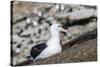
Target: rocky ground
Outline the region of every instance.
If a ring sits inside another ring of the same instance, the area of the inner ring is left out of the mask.
[[[96,61],[97,59],[97,7],[93,5],[90,6],[86,5],[81,5],[65,4],[47,3],[28,2],[20,1],[13,1],[15,2],[11,2],[11,31],[11,65],[31,65],[39,64],[37,65],[43,64],[47,64],[64,63],[77,62],[92,61]],[[61,40],[61,44],[63,48],[63,51],[59,54],[52,56],[46,59],[38,60],[34,63],[33,63],[25,58],[29,54],[31,47],[37,44],[42,42],[46,42],[49,38],[50,37],[49,28],[52,23],[58,23],[62,24],[63,28],[64,28],[69,31],[68,32],[67,34],[64,33],[60,34]]]

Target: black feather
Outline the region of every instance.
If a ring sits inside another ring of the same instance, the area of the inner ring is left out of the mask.
[[[47,47],[46,43],[43,43],[39,44],[35,46],[33,46],[30,52],[30,54],[33,58],[34,59]]]

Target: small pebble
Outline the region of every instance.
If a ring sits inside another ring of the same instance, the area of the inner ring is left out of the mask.
[[[55,4],[57,5],[55,6],[58,11],[60,9],[60,5],[59,4]]]
[[[46,26],[45,31],[48,31],[48,27],[47,28]]]
[[[64,10],[65,8],[65,6],[63,5],[61,5],[61,10]]]
[[[16,46],[18,47],[16,48],[21,48],[21,44],[20,44]]]
[[[26,21],[27,23],[31,23],[31,19],[29,18],[27,18]]]
[[[40,29],[39,28],[38,33],[41,34],[42,30]]]
[[[33,33],[33,36],[36,36],[36,33]]]
[[[32,21],[34,26],[37,26],[38,24],[38,22],[36,21]]]
[[[33,44],[33,40],[31,40],[27,43],[29,44]]]
[[[42,12],[38,12],[38,16],[42,16]]]
[[[19,53],[20,51],[20,49],[18,48],[16,48],[16,53]]]

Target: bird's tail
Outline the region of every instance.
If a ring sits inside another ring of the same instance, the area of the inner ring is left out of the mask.
[[[28,60],[32,60],[34,59],[30,56],[26,56],[26,57]]]

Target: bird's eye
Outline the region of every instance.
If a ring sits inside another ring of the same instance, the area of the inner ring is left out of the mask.
[[[57,26],[60,27],[62,26]]]

